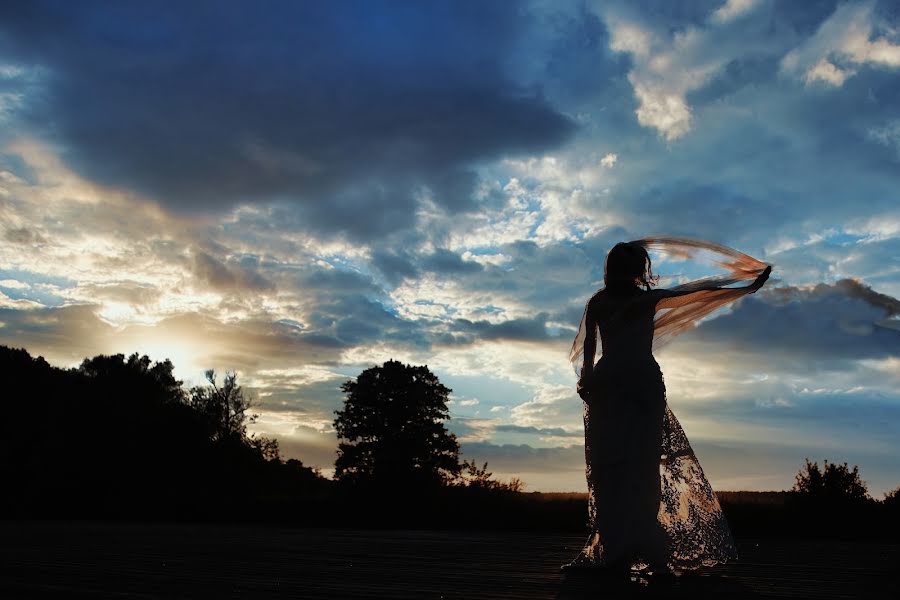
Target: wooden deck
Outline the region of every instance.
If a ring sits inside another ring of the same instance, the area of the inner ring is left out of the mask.
[[[703,598],[717,596],[730,600],[741,598],[896,598],[899,590],[896,569],[900,564],[900,545],[856,543],[781,541],[744,541],[739,544],[742,557],[738,563],[666,580],[577,575],[563,577],[558,568],[578,551],[583,536],[490,532],[392,531],[305,529],[239,526],[78,523],[24,523],[0,522],[0,598],[82,597],[167,599],[196,598],[449,598],[472,599],[505,598]]]

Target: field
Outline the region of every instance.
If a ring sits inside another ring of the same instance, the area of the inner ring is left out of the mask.
[[[0,522],[0,598],[57,598],[102,597],[155,599],[218,598],[487,598],[572,599],[594,597],[703,598],[716,594],[736,598],[845,598],[882,597],[899,584],[893,571],[900,562],[900,544],[739,539],[741,561],[664,581],[601,576],[562,576],[558,568],[578,551],[583,536],[569,533],[320,529],[254,526],[69,522]]]

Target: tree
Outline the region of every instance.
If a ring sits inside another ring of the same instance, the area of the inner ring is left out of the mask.
[[[513,478],[506,482],[492,478],[494,473],[487,471],[488,465],[487,461],[480,468],[473,459],[472,461],[463,461],[462,465],[462,471],[460,477],[460,484],[468,488],[491,491],[522,492],[525,486],[524,482],[518,478]]]
[[[804,466],[797,475],[793,491],[805,498],[825,501],[854,502],[860,502],[870,499],[865,482],[861,480],[856,464],[851,470],[846,462],[842,464],[824,462],[824,467],[821,471],[816,461],[812,462],[807,458]]]
[[[173,373],[174,367],[170,360],[152,363],[148,356],[133,353],[126,360],[123,354],[109,355],[100,355],[83,360],[77,371],[94,383],[95,387],[101,387],[110,394],[119,397],[127,396],[130,401],[136,401],[159,405],[181,403],[185,398],[181,380],[176,379]]]
[[[260,436],[247,434],[247,426],[255,422],[259,415],[248,412],[253,405],[251,398],[245,394],[242,387],[237,384],[237,374],[231,371],[227,371],[220,388],[216,382],[216,372],[211,369],[204,372],[209,385],[191,388],[188,404],[201,414],[207,424],[210,439],[219,442],[236,442],[256,450],[264,460],[280,460],[280,452],[277,440]]]
[[[459,446],[455,436],[446,430],[443,422],[450,418],[447,403],[450,392],[426,366],[413,366],[390,360],[381,365],[364,370],[355,381],[346,381],[340,388],[346,395],[344,409],[336,411],[334,426],[340,440],[334,478],[343,481],[369,482],[392,486],[410,486],[448,483],[460,473]]]
[[[221,388],[217,385],[215,371],[210,369],[204,372],[210,386],[198,386],[191,389],[189,404],[205,418],[208,424],[211,439],[218,441],[233,439],[246,440],[246,426],[255,422],[257,415],[248,413],[252,403],[237,383],[237,376],[235,372],[226,372]]]

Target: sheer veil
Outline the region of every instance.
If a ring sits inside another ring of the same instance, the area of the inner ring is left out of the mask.
[[[697,321],[717,309],[751,292],[751,286],[730,287],[738,283],[755,280],[766,268],[767,264],[731,248],[711,242],[696,239],[673,237],[651,237],[633,241],[650,251],[682,260],[688,260],[723,269],[723,273],[687,282],[670,288],[674,291],[694,292],[680,296],[663,299],[658,303],[654,324],[653,349],[657,350],[678,334],[694,326]],[[576,335],[568,357],[577,370],[583,358],[584,343],[586,335],[587,303]],[[592,365],[599,357],[595,356],[591,362]],[[602,346],[597,343],[597,354]]]

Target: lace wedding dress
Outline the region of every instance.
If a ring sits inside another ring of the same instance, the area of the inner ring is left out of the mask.
[[[681,426],[667,404],[664,380],[651,351],[716,309],[754,290],[751,286],[727,287],[757,277],[767,265],[729,248],[696,240],[668,238],[637,241],[646,248],[680,258],[713,263],[727,270],[725,275],[694,281],[665,290],[640,291],[630,298],[610,300],[602,289],[589,300],[569,358],[578,365],[586,347],[599,347],[601,356],[583,384],[587,392],[584,410],[586,469],[589,495],[589,520],[592,531],[582,551],[569,566],[608,566],[679,570],[720,563],[737,557],[735,545],[718,501]],[[589,309],[600,318],[588,318]]]

